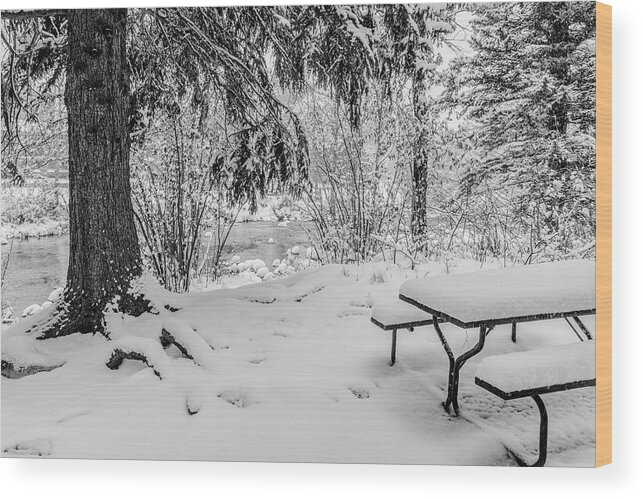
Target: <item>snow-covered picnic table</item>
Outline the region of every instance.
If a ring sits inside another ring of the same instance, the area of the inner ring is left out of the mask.
[[[456,358],[440,327],[439,320],[434,320],[433,325],[449,359],[448,393],[444,405],[447,411],[452,404],[455,413],[459,411],[457,397],[460,370],[467,360],[482,351],[486,337],[497,324],[513,324],[512,336],[515,340],[516,323],[557,318],[565,318],[580,339],[584,336],[591,340],[590,333],[578,317],[595,313],[595,260],[572,260],[458,274],[445,275],[405,281],[398,292],[401,299],[438,318],[465,329],[479,327],[479,339],[475,346]],[[576,331],[568,318],[573,318],[583,335]]]

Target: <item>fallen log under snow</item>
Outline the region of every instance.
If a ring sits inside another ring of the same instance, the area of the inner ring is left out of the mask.
[[[153,340],[146,338],[131,336],[124,336],[115,341],[105,365],[110,369],[116,370],[121,366],[124,360],[134,360],[142,362],[152,369],[155,375],[162,379],[170,378],[173,370],[168,357],[159,343]]]
[[[173,344],[177,347],[184,357],[191,359],[198,365],[205,368],[209,368],[213,367],[214,363],[212,355],[212,349],[208,343],[193,329],[188,325],[181,321],[176,319],[168,319],[164,321],[160,337],[161,343],[165,348]]]

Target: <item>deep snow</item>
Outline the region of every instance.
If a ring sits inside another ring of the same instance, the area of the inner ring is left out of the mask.
[[[136,318],[111,315],[108,322],[112,342],[100,337],[75,335],[55,340],[37,341],[23,333],[26,328],[50,313],[51,309],[25,319],[2,332],[2,358],[25,364],[34,361],[59,368],[16,379],[2,378],[2,415],[1,442],[3,455],[148,459],[193,459],[235,461],[286,461],[514,465],[507,448],[528,460],[537,454],[538,412],[528,399],[506,403],[475,385],[474,372],[480,360],[486,356],[578,341],[563,320],[519,324],[517,345],[510,341],[510,325],[493,329],[483,353],[466,364],[461,373],[459,419],[443,410],[448,362],[431,326],[398,333],[398,363],[389,367],[390,332],[384,332],[369,321],[372,306],[395,299],[404,280],[444,273],[444,267],[436,262],[411,270],[383,263],[357,266],[325,266],[282,279],[237,288],[175,296],[143,284],[148,294],[159,303],[170,303],[181,310]],[[544,396],[549,412],[550,428],[548,465],[594,465],[594,388]],[[182,358],[176,346],[168,348],[172,376],[162,380],[142,362],[126,360],[118,370],[109,370],[104,363],[118,341],[132,343],[131,336],[157,342],[164,326],[189,340],[192,348],[202,343],[189,332],[193,329],[211,350],[197,359]],[[467,349],[476,341],[477,333],[444,324],[443,329],[455,351]],[[450,272],[478,270],[476,264],[463,261]],[[584,321],[593,333],[593,316]]]

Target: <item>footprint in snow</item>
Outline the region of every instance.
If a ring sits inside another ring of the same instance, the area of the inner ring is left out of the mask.
[[[228,390],[218,394],[218,397],[230,404],[236,407],[241,408],[245,408],[256,403],[255,401],[249,399],[248,395],[242,391],[234,390]]]
[[[26,455],[37,456],[47,456],[51,455],[52,447],[51,442],[44,438],[36,438],[34,439],[21,442],[7,448],[3,449],[3,453],[13,455],[18,455],[22,456]]]
[[[370,398],[370,394],[369,391],[364,388],[360,387],[352,386],[348,388],[354,396],[359,399],[365,399]]]

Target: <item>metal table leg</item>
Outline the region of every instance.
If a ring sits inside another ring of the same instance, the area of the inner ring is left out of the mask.
[[[574,315],[573,319],[579,328],[588,340],[592,340],[591,334],[579,317],[575,316]],[[566,316],[564,319],[579,339],[580,341],[584,341],[583,339],[572,323]]]
[[[465,352],[457,358],[455,358],[449,345],[439,325],[436,317],[434,317],[434,327],[438,336],[449,359],[449,375],[447,393],[447,398],[443,405],[447,411],[452,405],[455,415],[459,414],[458,396],[459,378],[459,374],[461,369],[467,360],[479,353],[483,349],[487,335],[492,329],[484,326],[480,327],[478,342],[473,348]]]
[[[512,342],[516,343],[517,337],[517,324],[518,323],[514,322],[512,324],[512,331],[511,338]]]
[[[391,360],[390,364],[392,367],[395,363],[396,359],[396,345],[397,333],[397,329],[393,329],[392,332],[392,337],[391,356]]]
[[[583,332],[584,333],[588,340],[592,340],[592,337],[589,331],[582,321],[581,321],[579,317],[575,316],[573,318],[579,327]]]

